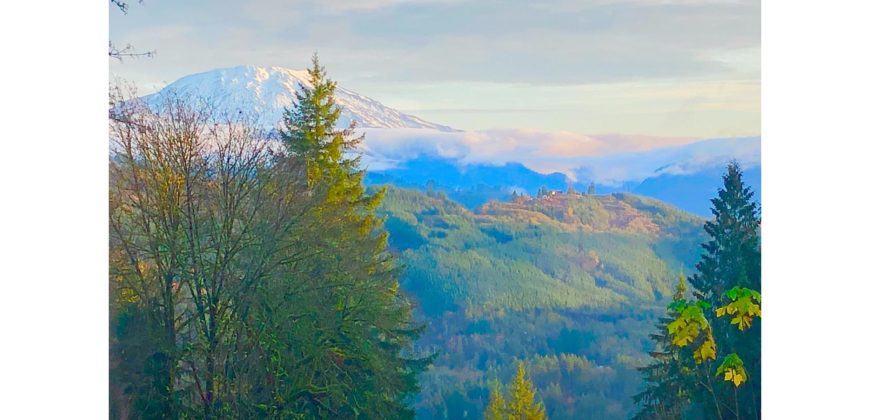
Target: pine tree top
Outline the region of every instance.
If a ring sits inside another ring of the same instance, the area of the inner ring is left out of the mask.
[[[717,299],[723,291],[738,285],[755,289],[760,288],[760,272],[757,268],[760,264],[759,232],[760,220],[758,205],[753,199],[754,193],[744,183],[740,166],[736,161],[731,161],[722,177],[723,185],[718,190],[717,196],[711,199],[713,218],[705,223],[704,229],[711,239],[702,245],[704,253],[696,266],[697,272],[690,281],[700,299],[707,300]]]
[[[679,276],[678,283],[675,289],[675,292],[673,298],[674,301],[681,300],[685,299],[685,294],[688,289],[685,275],[681,273]]]
[[[510,386],[510,400],[508,403],[509,418],[524,419],[533,420],[542,419],[546,418],[542,402],[535,402],[535,392],[533,384],[527,377],[525,369],[525,363],[518,363],[517,371]]]
[[[309,86],[300,86],[297,92],[293,107],[285,110],[283,126],[279,131],[279,136],[286,146],[289,154],[304,159],[309,181],[312,185],[323,179],[329,179],[334,186],[335,192],[341,195],[341,190],[351,191],[351,196],[361,196],[361,184],[362,172],[359,168],[359,156],[348,157],[349,153],[353,152],[364,137],[354,134],[355,122],[345,129],[336,128],[342,109],[336,104],[334,94],[338,85],[327,77],[326,70],[320,63],[318,55],[314,54],[310,68],[308,68]],[[357,199],[350,196],[352,202]]]

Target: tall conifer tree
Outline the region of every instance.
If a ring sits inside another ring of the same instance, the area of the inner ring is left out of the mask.
[[[536,399],[534,386],[531,381],[527,378],[524,363],[518,363],[517,371],[510,385],[510,396],[507,404],[508,420],[544,420],[546,416],[542,402],[537,402]]]
[[[757,291],[761,289],[760,211],[754,197],[754,192],[744,184],[742,171],[737,162],[730,162],[723,177],[723,186],[712,200],[713,219],[706,222],[704,228],[711,239],[702,245],[704,253],[696,266],[697,272],[690,280],[698,299],[711,303],[713,308],[727,302],[722,301],[723,293],[735,287],[742,287]],[[708,408],[716,404],[713,394],[719,394],[720,404],[726,407],[722,415],[727,418],[760,418],[761,388],[761,322],[760,317],[747,331],[740,331],[729,323],[728,317],[716,317],[710,308],[706,316],[711,322],[720,358],[731,353],[738,353],[744,361],[749,378],[746,385],[735,390],[722,381],[714,382],[712,392],[703,390],[696,392]]]
[[[636,418],[679,418],[686,408],[697,415],[703,414],[717,419],[760,419],[761,374],[760,365],[761,350],[760,331],[760,217],[757,203],[753,201],[754,194],[743,182],[741,168],[732,161],[723,177],[723,186],[712,200],[713,219],[704,224],[710,240],[702,245],[703,254],[690,281],[694,289],[695,301],[685,299],[685,285],[681,280],[666,318],[660,319],[659,332],[650,336],[660,347],[668,350],[650,353],[656,361],[641,370],[648,387],[634,398],[641,406]],[[686,399],[674,399],[673,395],[682,396],[685,389]],[[693,357],[695,363],[688,363]]]
[[[760,238],[759,234],[760,218],[758,204],[753,200],[754,194],[749,187],[744,184],[742,170],[735,161],[728,165],[726,173],[723,177],[723,187],[719,189],[717,196],[711,200],[713,219],[705,223],[704,229],[711,238],[708,242],[702,245],[704,253],[696,267],[698,271],[690,280],[698,298],[708,301],[718,300],[723,292],[735,286],[745,287],[760,291]]]
[[[485,420],[505,420],[507,407],[501,392],[501,386],[497,381],[490,393],[490,398],[484,416]]]
[[[634,419],[659,420],[679,418],[688,403],[688,388],[684,368],[693,364],[690,351],[675,346],[671,341],[667,327],[678,315],[672,310],[668,310],[667,315],[659,320],[657,327],[658,331],[649,335],[656,345],[656,349],[648,354],[654,359],[650,364],[638,369],[646,382],[644,390],[633,397],[635,403],[641,405]],[[687,286],[685,277],[681,274],[673,296],[672,303],[686,299]]]
[[[279,133],[291,159],[302,159],[312,194],[323,198],[313,212],[317,225],[316,239],[308,245],[319,250],[316,255],[297,264],[295,271],[309,278],[318,292],[305,304],[318,316],[305,318],[306,325],[296,327],[312,341],[289,350],[300,356],[283,370],[291,383],[302,380],[294,369],[303,373],[308,391],[299,394],[297,386],[290,386],[278,399],[297,398],[293,411],[328,417],[409,418],[414,416],[407,398],[418,390],[417,376],[430,362],[431,358],[407,358],[406,351],[423,329],[412,322],[410,302],[400,293],[394,258],[387,250],[387,236],[375,211],[383,195],[383,190],[368,195],[362,183],[364,172],[359,169],[359,156],[350,156],[363,137],[354,134],[355,123],[344,129],[337,126],[341,111],[334,99],[336,83],[328,78],[316,55],[309,70],[309,86],[300,86],[293,109],[286,110],[283,129]],[[300,309],[289,305],[288,310],[296,317]]]

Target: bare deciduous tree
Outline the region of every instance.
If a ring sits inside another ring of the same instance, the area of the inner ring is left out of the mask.
[[[161,359],[159,401],[163,401],[161,413],[174,414],[179,406],[198,405],[204,418],[216,417],[215,404],[226,393],[227,359],[235,349],[236,337],[232,337],[251,292],[280,265],[286,263],[287,236],[302,222],[306,209],[305,178],[288,176],[302,171],[294,159],[282,155],[259,128],[243,115],[216,116],[207,104],[192,106],[189,99],[170,95],[154,111],[129,95],[125,99],[116,95],[111,113],[112,159],[110,166],[110,228],[113,312],[135,309],[147,318],[153,345],[144,357]],[[184,395],[191,404],[179,403],[179,395]]]

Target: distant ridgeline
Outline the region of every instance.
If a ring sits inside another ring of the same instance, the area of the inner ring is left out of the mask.
[[[705,218],[711,216],[709,198],[715,195],[720,184],[725,163],[694,172],[682,174],[659,173],[638,181],[627,181],[618,185],[596,184],[582,177],[576,182],[561,173],[541,174],[517,162],[498,165],[482,163],[464,164],[452,159],[433,156],[423,156],[403,162],[395,168],[368,171],[365,181],[367,185],[392,185],[423,190],[443,191],[449,198],[472,210],[492,200],[509,201],[513,192],[534,196],[541,187],[557,191],[566,191],[570,188],[585,192],[590,184],[594,184],[595,191],[600,194],[625,192],[659,199],[680,209]],[[761,166],[749,166],[744,171],[744,181],[761,197]]]
[[[474,164],[462,165],[455,160],[438,157],[423,156],[402,163],[399,167],[378,171],[369,171],[366,176],[366,183],[370,185],[392,184],[397,186],[421,189],[432,188],[446,192],[450,198],[461,203],[469,208],[474,208],[491,200],[507,200],[512,192],[533,194],[542,186],[553,190],[566,189],[570,181],[564,174],[556,173],[547,175],[536,172],[518,163],[509,163],[501,166],[486,164]]]
[[[386,216],[385,227],[390,234],[390,246],[400,254],[404,265],[403,286],[416,297],[427,315],[437,315],[444,311],[463,311],[470,316],[495,309],[570,308],[611,308],[621,303],[654,301],[667,296],[680,272],[690,272],[702,241],[702,219],[656,200],[628,194],[589,195],[573,192],[547,192],[542,197],[516,196],[508,202],[489,202],[473,212],[446,197],[444,193],[389,187],[380,211]]]

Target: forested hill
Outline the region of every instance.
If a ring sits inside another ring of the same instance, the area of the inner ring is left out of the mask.
[[[698,257],[698,245],[702,239],[701,219],[656,200],[627,194],[587,195],[572,193],[550,193],[540,198],[516,197],[510,202],[489,202],[473,212],[437,193],[389,187],[381,209],[386,218],[385,227],[390,232],[390,246],[400,254],[405,267],[403,286],[416,297],[427,314],[436,314],[442,311],[462,309],[471,314],[493,308],[523,309],[540,308],[608,308],[623,302],[656,300],[668,295],[679,273],[688,271]]]
[[[420,351],[439,354],[431,368],[421,376],[421,391],[415,402],[418,419],[482,418],[493,381],[509,382],[518,360],[525,361],[550,419],[626,419],[635,409],[631,396],[639,392],[642,381],[636,368],[643,365],[652,344],[648,338],[653,323],[670,297],[679,273],[691,273],[703,238],[702,219],[656,200],[627,194],[583,195],[572,193],[548,193],[539,198],[515,197],[510,202],[492,201],[472,211],[447,198],[443,193],[388,187],[381,209],[392,246],[403,266],[402,286],[419,304],[418,314],[429,327],[417,345]]]

